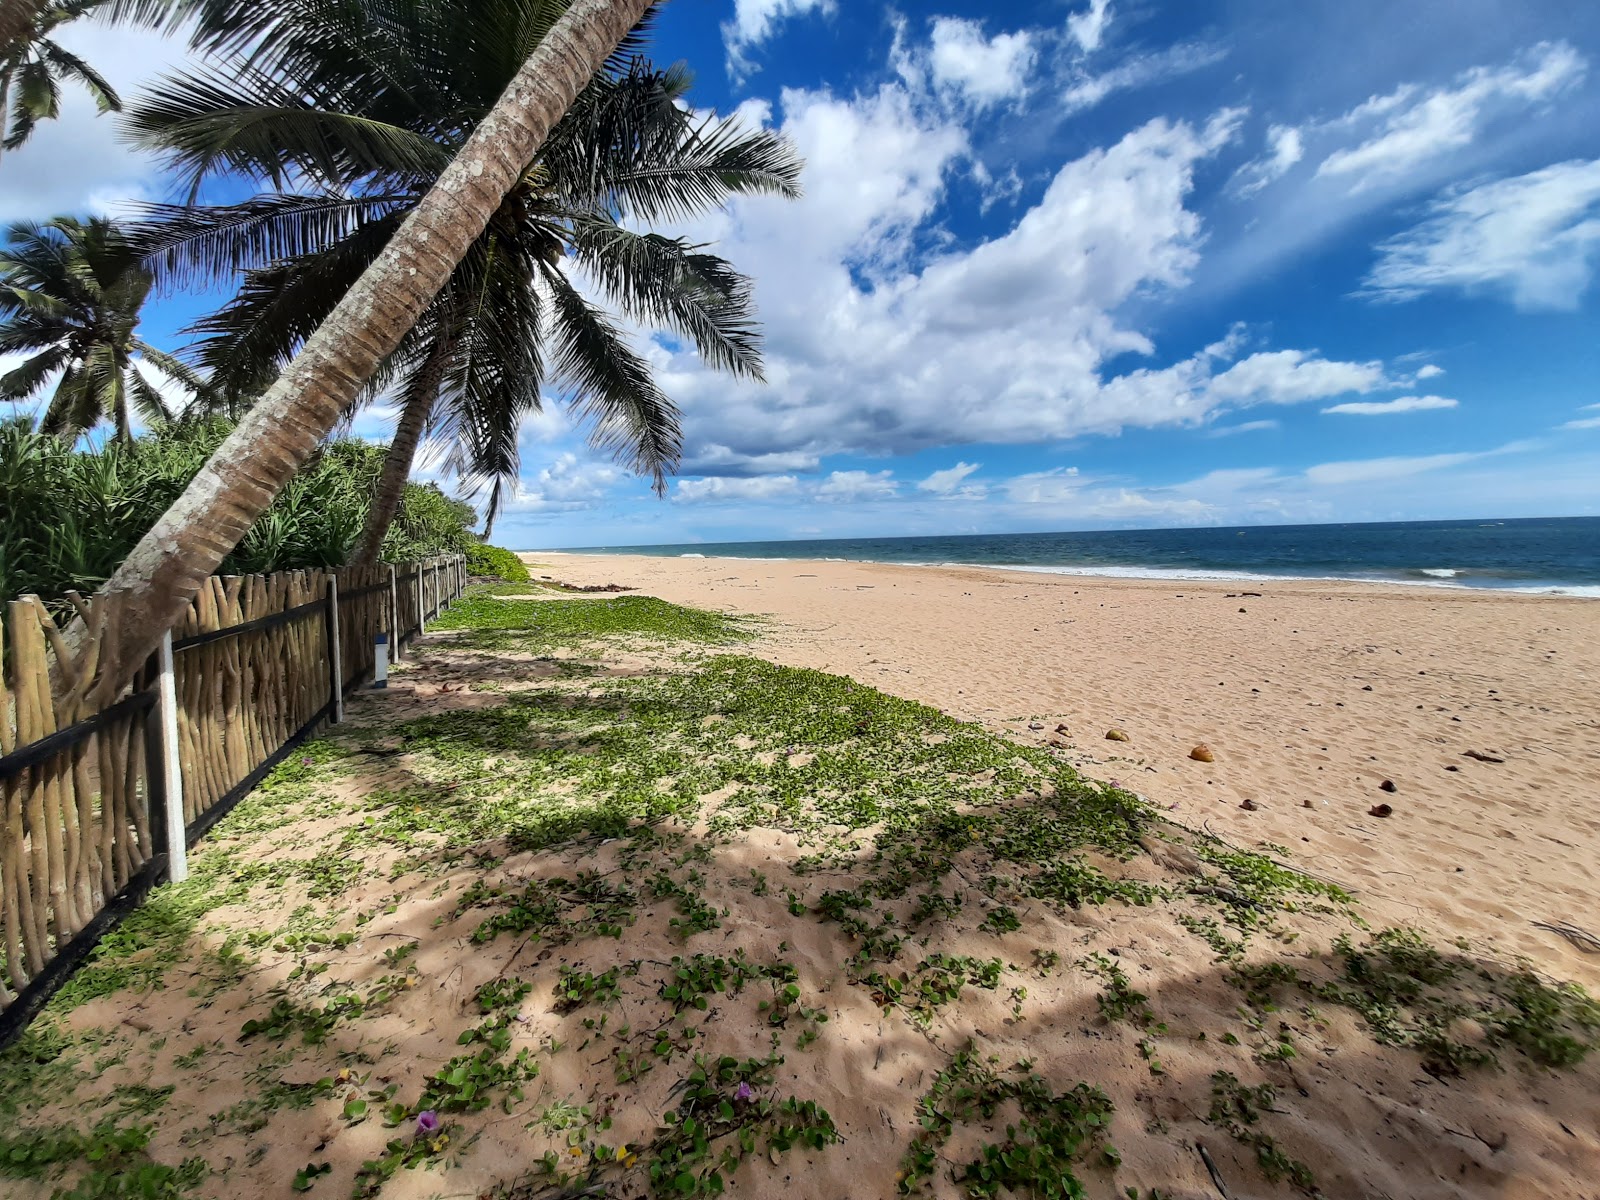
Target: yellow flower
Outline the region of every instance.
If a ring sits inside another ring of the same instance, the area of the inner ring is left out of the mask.
[[[570,1154],[574,1157],[581,1157],[583,1152],[580,1146],[574,1146],[570,1148]]]

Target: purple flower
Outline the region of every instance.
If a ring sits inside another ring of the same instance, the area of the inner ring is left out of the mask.
[[[755,1095],[754,1091],[747,1082],[741,1082],[736,1090],[734,1097],[736,1102],[747,1103],[754,1099]]]
[[[419,1113],[416,1118],[418,1134],[431,1135],[438,1131],[440,1123],[436,1110],[426,1110]]]

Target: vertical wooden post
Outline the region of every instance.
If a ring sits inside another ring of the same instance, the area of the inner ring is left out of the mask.
[[[163,636],[158,653],[159,659],[157,714],[161,753],[160,763],[149,763],[148,770],[161,772],[168,870],[168,878],[173,882],[181,882],[187,878],[187,838],[181,765],[172,632],[168,630]]]
[[[417,635],[420,639],[425,630],[424,587],[423,582],[424,568],[420,560],[416,565],[416,603],[418,620]]]
[[[398,602],[397,571],[391,563],[388,567],[390,586],[390,634],[393,657],[398,660],[403,654]]]
[[[330,572],[328,576],[327,609],[328,651],[330,664],[331,704],[330,719],[332,723],[340,723],[344,720],[343,699],[343,680],[339,617],[337,576]]]

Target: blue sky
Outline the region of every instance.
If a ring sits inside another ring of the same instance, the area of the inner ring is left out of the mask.
[[[695,104],[785,129],[808,160],[803,200],[751,199],[681,232],[712,243],[753,277],[768,341],[766,386],[725,378],[650,329],[634,331],[685,416],[687,458],[665,501],[589,448],[556,396],[523,429],[523,476],[495,540],[519,547],[1206,524],[1600,513],[1600,6],[1557,0],[1304,0],[956,2],[896,7],[825,0],[676,0],[665,7],[652,56],[696,68]],[[0,219],[41,216],[168,194],[157,171],[117,142],[114,124],[79,107],[0,167]],[[179,48],[143,34],[92,29],[73,35],[123,86],[182,59]],[[170,345],[205,302],[179,295],[152,309],[147,332]],[[391,414],[379,407],[356,419],[357,432],[382,439]]]

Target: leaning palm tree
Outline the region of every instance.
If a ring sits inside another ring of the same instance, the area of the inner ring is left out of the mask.
[[[737,120],[695,116],[683,102],[690,79],[683,69],[658,70],[632,54],[632,40],[589,84],[518,178],[445,286],[388,365],[400,413],[389,458],[356,558],[375,558],[427,427],[452,445],[448,465],[470,481],[489,484],[488,521],[518,469],[518,427],[548,385],[593,418],[598,438],[661,488],[680,451],[677,412],[613,320],[585,294],[584,282],[631,319],[666,328],[697,347],[707,363],[758,378],[761,358],[746,280],[721,259],[684,240],[637,231],[652,220],[690,218],[739,191],[796,194],[800,163],[786,140],[769,130],[745,131]],[[249,272],[236,299],[195,328],[209,335],[199,357],[232,392],[278,370],[418,202],[564,5],[546,0],[482,0],[465,10],[441,0],[299,0],[242,51],[163,83],[131,112],[129,126],[195,190],[219,172],[247,173],[280,189],[234,205],[161,207],[146,242],[157,269],[186,278],[230,278],[241,267]]]
[[[172,416],[157,384],[145,372],[152,366],[195,395],[204,395],[206,387],[190,367],[136,336],[141,309],[153,282],[130,247],[107,220],[60,217],[44,224],[20,223],[9,228],[9,244],[0,250],[0,353],[30,355],[19,365],[0,377],[0,401],[24,401],[57,380],[40,422],[41,431],[73,439],[103,418],[113,421],[118,440],[132,440],[132,414],[136,412],[148,423],[166,422]]]
[[[98,10],[105,0],[49,0],[40,4],[30,0],[2,0],[7,9],[0,21],[0,149],[15,150],[30,139],[39,121],[59,116],[62,81],[80,84],[93,99],[101,113],[121,111],[121,101],[115,89],[86,61],[62,47],[53,37],[60,27]]]
[[[174,504],[138,544],[101,591],[115,596],[116,620],[100,648],[97,691],[102,697],[119,690],[178,618],[211,573],[340,418],[438,294],[574,99],[650,8],[653,0],[575,0],[541,39],[500,98],[377,257]]]

